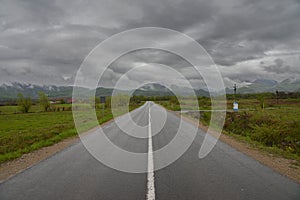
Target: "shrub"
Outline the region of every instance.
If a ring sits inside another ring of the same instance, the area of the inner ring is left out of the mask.
[[[203,123],[205,125],[209,125],[210,124],[211,116],[211,112],[201,112],[200,115],[200,119],[201,123]]]
[[[267,113],[263,113],[256,111],[252,113],[248,112],[238,113],[232,113],[228,112],[226,118],[224,126],[224,130],[230,133],[244,136],[260,143],[266,146],[275,146],[283,150],[298,154],[300,154],[300,125],[298,120],[296,119],[290,121],[286,121],[287,119],[277,113]]]
[[[50,108],[50,102],[48,97],[45,93],[41,92],[39,92],[39,103],[45,112],[47,112]]]
[[[266,124],[261,124],[263,125],[254,125],[251,133],[251,139],[252,139],[261,143],[267,146],[280,146],[280,144],[282,144],[284,137],[282,132],[282,128],[278,127],[274,127],[270,128],[270,125]]]
[[[253,116],[249,113],[245,112],[239,113],[227,112],[226,121],[225,119],[224,129],[229,132],[232,133],[246,136],[251,128],[250,123],[250,118]]]
[[[18,96],[18,105],[21,111],[22,112],[24,113],[28,113],[30,108],[31,108],[32,104],[31,98],[29,97],[26,98],[22,95],[24,94],[19,93]]]

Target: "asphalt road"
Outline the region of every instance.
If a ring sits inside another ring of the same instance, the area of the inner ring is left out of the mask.
[[[171,154],[166,154],[159,158],[154,154],[149,154],[149,138],[138,138],[134,136],[146,136],[149,132],[149,128],[135,130],[133,126],[125,129],[133,132],[133,136],[124,133],[113,121],[104,127],[105,133],[114,144],[125,150],[138,153],[146,153],[145,161],[138,163],[139,167],[147,169],[148,173],[127,173],[115,170],[102,164],[90,155],[81,142],[73,145],[2,183],[0,187],[0,200],[22,200],[45,200],[64,199],[68,200],[85,199],[128,199],[132,200],[153,199],[218,199],[227,200],[242,199],[269,200],[300,199],[300,185],[287,178],[282,176],[251,158],[219,141],[210,154],[203,159],[199,159],[198,155],[205,133],[199,130],[192,144],[180,158],[170,165],[162,169],[152,172],[153,179],[149,178],[149,164],[156,166],[156,163],[168,158]],[[172,141],[179,127],[180,118],[149,102],[142,107],[132,112],[131,117],[138,125],[147,127],[150,120],[151,125],[152,145],[153,151],[160,149]],[[181,138],[183,143],[189,138],[189,132],[196,127],[184,121],[182,129],[187,136]],[[85,139],[90,140],[97,133],[90,133]],[[149,181],[153,183],[154,188],[149,193]],[[128,115],[120,119],[126,122]],[[119,156],[112,153],[112,159]],[[150,115],[149,110],[150,103],[152,105]],[[166,115],[166,121],[163,120]]]

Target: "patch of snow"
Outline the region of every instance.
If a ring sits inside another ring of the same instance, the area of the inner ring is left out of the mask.
[[[30,84],[29,83],[28,88],[33,89],[34,87],[34,85]]]

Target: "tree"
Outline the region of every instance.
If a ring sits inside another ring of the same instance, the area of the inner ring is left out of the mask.
[[[25,98],[23,94],[19,93],[18,96],[18,100],[17,102],[19,107],[21,111],[21,112],[26,113],[28,113],[30,108],[31,108],[32,104],[32,102],[30,97]]]
[[[42,107],[45,112],[47,112],[50,108],[50,102],[48,97],[44,92],[40,92],[38,93],[39,97],[39,103],[41,107]]]

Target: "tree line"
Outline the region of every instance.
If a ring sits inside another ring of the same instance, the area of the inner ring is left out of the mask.
[[[32,106],[32,99],[29,97],[24,97],[24,95],[20,93],[19,92],[17,103],[22,113],[28,113],[30,109]],[[49,111],[50,107],[50,101],[47,95],[43,92],[40,92],[38,93],[39,97],[38,102],[39,104],[45,112]]]

